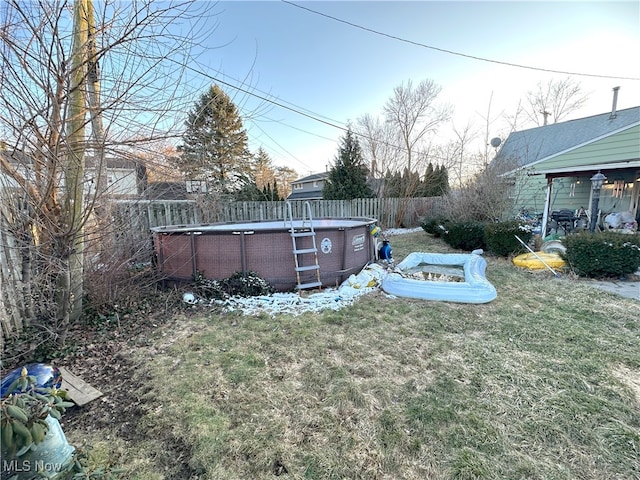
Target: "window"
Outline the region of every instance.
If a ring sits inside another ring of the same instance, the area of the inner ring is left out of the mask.
[[[298,184],[294,184],[293,187],[294,190],[299,190],[303,189],[303,185],[300,183],[296,183]]]
[[[200,180],[186,180],[186,187],[187,193],[207,193],[207,186],[206,181]]]
[[[624,180],[615,180],[613,186],[613,188],[612,197],[617,198],[622,198],[624,190],[625,184]]]

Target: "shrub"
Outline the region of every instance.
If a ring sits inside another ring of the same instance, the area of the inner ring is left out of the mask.
[[[421,221],[421,226],[425,232],[433,235],[437,238],[439,238],[444,234],[447,229],[448,220],[443,217],[434,217],[430,218],[426,218]]]
[[[567,250],[563,256],[574,272],[581,276],[594,277],[615,277],[634,273],[640,266],[640,237],[636,235],[631,235],[614,232],[590,233],[588,232],[567,235],[563,242]]]
[[[194,289],[196,294],[204,298],[213,299],[224,299],[230,296],[238,296],[247,297],[272,294],[274,290],[268,282],[260,277],[256,272],[249,271],[244,273],[240,272],[235,273],[229,277],[222,280],[214,280],[205,278],[203,272],[198,272],[195,278]]]
[[[444,207],[444,215],[448,218],[458,221],[476,221],[489,222],[503,218],[504,214],[512,209],[514,205],[514,199],[509,195],[512,190],[508,177],[502,174],[519,167],[513,159],[497,162],[492,162],[467,182],[461,184],[443,197]]]
[[[496,255],[506,257],[510,255],[524,252],[527,249],[515,238],[516,234],[523,242],[528,243],[532,236],[532,231],[530,227],[516,220],[485,224],[484,231],[485,241],[488,251]]]
[[[484,236],[484,224],[480,222],[469,221],[469,222],[448,223],[447,228],[447,232],[442,235],[443,240],[453,248],[464,250],[472,250],[486,247]]]

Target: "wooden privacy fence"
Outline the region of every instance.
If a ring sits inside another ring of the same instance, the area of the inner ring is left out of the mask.
[[[16,239],[9,229],[4,215],[0,215],[0,325],[2,330],[2,334],[0,342],[0,347],[2,347],[4,338],[20,332],[23,326],[22,315],[24,308],[22,292],[22,275],[20,255],[20,249],[18,248]]]
[[[183,225],[203,223],[238,222],[285,219],[287,202],[202,202],[194,200],[119,200],[114,203],[112,211],[115,220],[122,226],[122,230],[147,234],[152,227],[168,225]],[[443,211],[443,202],[441,196],[427,198],[372,198],[349,200],[309,200],[314,218],[327,217],[367,217],[377,219],[380,227],[385,228],[419,226],[421,217],[441,215]],[[303,217],[305,200],[290,201],[294,218]]]
[[[22,232],[15,225],[20,223],[16,219],[22,212],[15,209],[14,202],[10,202],[9,198],[0,194],[0,327],[1,331],[0,342],[0,350],[4,351],[4,339],[21,332],[24,325],[24,318],[29,316],[30,311],[29,302],[31,301],[28,283],[25,278],[25,266],[30,255],[29,244],[25,243]]]

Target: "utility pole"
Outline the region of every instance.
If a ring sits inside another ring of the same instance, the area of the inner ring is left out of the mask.
[[[59,298],[58,307],[62,314],[59,319],[64,325],[60,331],[66,332],[69,321],[78,319],[82,312],[83,287],[84,229],[83,209],[84,205],[85,135],[86,102],[85,98],[86,68],[86,55],[88,35],[88,17],[87,0],[76,0],[74,7],[73,22],[73,34],[69,91],[69,106],[66,124],[67,142],[67,151],[64,172],[66,196],[64,206],[67,219],[65,236],[66,241],[64,247],[69,250],[61,253],[61,260],[67,260],[68,264],[67,272],[68,278],[59,278],[59,290],[65,298]],[[64,343],[64,338],[59,341]]]
[[[551,115],[549,111],[543,110],[544,111],[540,112],[543,116],[543,126],[546,126],[548,123],[548,117]]]
[[[94,12],[92,0],[83,0],[86,2],[87,20],[87,82],[87,99],[94,143],[93,151],[95,166],[95,198],[98,203],[103,203],[102,198],[106,189],[106,176],[105,139],[100,100],[100,83],[99,76],[100,74],[96,48],[96,34]]]

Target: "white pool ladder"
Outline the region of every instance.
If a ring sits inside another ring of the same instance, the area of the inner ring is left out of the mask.
[[[291,203],[287,202],[287,213],[286,223],[288,223],[292,240],[297,286],[298,290],[321,287],[322,283],[320,277],[320,269],[318,261],[318,252],[316,242],[316,235],[313,224],[312,212],[310,203],[307,201],[304,205],[302,221],[300,226],[295,226],[292,211]],[[307,237],[311,238],[311,246],[304,248],[300,248],[298,244],[298,239]],[[308,273],[306,277],[303,281],[301,273]]]

